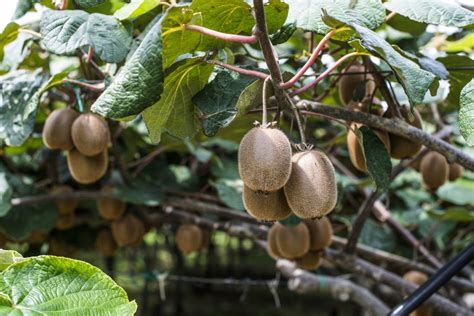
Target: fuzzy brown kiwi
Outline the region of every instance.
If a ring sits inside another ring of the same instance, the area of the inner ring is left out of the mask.
[[[54,237],[49,240],[49,253],[53,255],[60,256],[69,257],[73,257],[77,250],[78,249],[74,246],[57,237]]]
[[[259,220],[266,221],[273,221],[282,220],[288,217],[291,213],[291,211],[286,200],[283,189],[268,193],[254,191],[248,187],[244,185],[243,194],[243,202],[245,208],[250,215]]]
[[[364,103],[364,99],[370,99],[374,92],[376,87],[374,79],[371,74],[361,74],[347,75],[349,73],[356,73],[365,71],[365,67],[362,65],[352,65],[344,72],[346,75],[343,75],[339,82],[339,94],[341,101],[344,105],[352,105],[359,103]],[[352,100],[355,96],[357,90],[360,86],[365,84],[365,89],[364,98],[359,102]]]
[[[283,256],[280,252],[277,243],[277,236],[279,232],[283,227],[283,225],[277,222],[271,226],[271,227],[268,232],[267,237],[267,251],[270,256],[275,259],[279,259],[284,257]]]
[[[112,198],[101,198],[97,200],[97,208],[101,217],[107,220],[117,220],[122,216],[125,211],[126,207],[126,203],[125,203],[118,199]],[[110,185],[106,185],[100,191],[110,193],[114,191],[114,187]]]
[[[298,267],[299,268],[307,270],[314,270],[320,267],[322,263],[322,253],[318,251],[309,251],[308,253],[301,257],[295,259],[295,262]]]
[[[347,135],[347,145],[349,153],[350,159],[354,167],[360,171],[365,172],[367,171],[366,161],[364,152],[363,147],[357,137],[356,132],[363,124],[352,124],[348,130]],[[390,152],[390,140],[389,136],[387,132],[378,130],[373,130],[377,136],[384,144],[388,152]]]
[[[277,230],[276,239],[276,243],[278,248],[278,252],[286,259],[292,259],[304,256],[309,251],[310,247],[310,239],[309,230],[307,226],[301,221],[300,223],[294,226],[283,226]]]
[[[102,229],[97,236],[96,242],[95,244],[97,249],[103,256],[108,257],[113,257],[115,254],[118,248],[118,246],[113,236],[112,232],[108,229]]]
[[[322,151],[316,150],[310,150],[297,153],[292,157],[292,170],[290,178],[284,188],[286,199],[293,213],[301,218],[320,218],[332,211],[336,204],[337,200],[337,188],[334,168],[330,160]]]
[[[238,163],[240,176],[245,185],[254,191],[267,192],[275,191],[283,187],[289,178],[291,170],[291,145],[286,135],[281,131],[275,128],[255,127],[246,134],[241,141],[238,153]]]
[[[448,180],[449,174],[449,166],[444,156],[437,152],[432,151],[426,154],[422,159],[420,166],[420,172],[422,176],[423,181],[426,187],[430,189],[436,189],[444,184]]]
[[[41,244],[45,242],[47,238],[47,234],[43,232],[37,230],[33,230],[27,240],[29,242],[27,243],[38,245],[36,244]]]
[[[66,230],[70,229],[74,226],[75,222],[75,215],[76,214],[73,213],[69,214],[59,215],[56,221],[55,227],[59,230]]]
[[[141,241],[145,232],[145,228],[143,222],[133,214],[130,213],[128,214],[113,222],[112,221],[111,227],[112,233],[115,240],[119,246],[134,246]]]
[[[43,141],[46,146],[51,149],[69,150],[74,147],[73,141],[71,135],[71,127],[74,121],[80,115],[76,111],[70,108],[64,108],[55,110],[49,115],[45,122],[43,129],[42,135]]]
[[[454,163],[449,165],[449,181],[454,181],[460,177],[461,177],[464,171],[464,167],[456,163]]]
[[[305,220],[304,222],[308,227],[310,234],[310,250],[319,251],[327,247],[331,244],[331,238],[333,233],[331,223],[327,217],[323,217],[319,219]]]
[[[82,154],[76,149],[71,149],[73,150],[68,151],[67,158],[68,167],[71,175],[76,181],[82,184],[89,184],[95,182],[105,175],[108,165],[108,152],[109,151],[105,150],[97,156],[89,157]]]
[[[203,233],[200,227],[196,225],[192,224],[183,224],[178,227],[176,234],[176,244],[179,250],[185,255],[189,254],[200,249],[203,243],[204,238]]]
[[[399,159],[410,158],[417,154],[421,150],[422,144],[417,143],[407,138],[393,134],[389,133],[391,147],[390,154],[392,158]],[[422,129],[422,121],[421,117],[419,113],[415,108],[414,113],[414,117],[413,121],[409,121],[409,110],[405,108],[400,108],[400,112],[407,123],[417,128]]]
[[[411,270],[413,271],[409,271],[403,275],[403,279],[415,285],[421,285],[427,281],[428,280],[428,276],[424,273],[417,271]],[[432,308],[430,307],[425,304],[423,304],[414,311],[415,312],[410,313],[410,316],[431,316],[433,312],[432,313]]]
[[[74,122],[71,129],[71,134],[73,142],[78,151],[87,156],[95,156],[101,153],[107,148],[110,137],[109,129],[106,121],[99,116],[91,113],[87,113],[79,116]]]
[[[74,213],[74,211],[78,205],[78,201],[75,199],[66,199],[64,200],[56,200],[55,203],[58,209],[60,215],[65,215]],[[73,188],[69,186],[65,185],[57,185],[59,186],[55,186],[51,189],[50,193],[54,195],[55,194],[68,193],[73,192]]]

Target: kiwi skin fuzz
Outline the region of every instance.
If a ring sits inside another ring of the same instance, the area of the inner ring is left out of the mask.
[[[107,150],[105,150],[97,156],[90,157],[82,155],[78,150],[74,149],[68,151],[67,158],[68,167],[71,175],[76,182],[83,184],[90,184],[95,182],[104,176],[107,170],[108,164],[108,154]]]
[[[422,176],[423,182],[427,188],[432,189],[436,189],[444,184],[448,180],[449,174],[449,166],[444,156],[438,153],[433,151],[426,154],[422,159],[420,166],[420,172]]]
[[[325,248],[330,246],[333,232],[331,224],[327,217],[322,217],[321,219],[305,220],[304,222],[307,226],[309,230],[310,234],[310,250],[315,251],[319,251]]]
[[[315,270],[321,266],[322,262],[322,253],[317,251],[309,251],[308,253],[303,256],[294,260],[298,268],[311,271],[311,270]]]
[[[449,181],[454,181],[463,175],[464,169],[465,168],[461,165],[457,163],[454,163],[449,165]]]
[[[374,80],[373,76],[370,74],[355,74],[353,75],[343,75],[339,82],[339,96],[341,101],[344,105],[354,107],[353,105],[358,103],[358,102],[353,100],[354,95],[359,85],[365,84],[365,89],[364,98],[360,102],[360,103],[364,103],[368,101],[374,92],[376,86]],[[344,73],[364,72],[366,68],[362,65],[351,65]]]
[[[391,147],[390,154],[392,158],[399,159],[410,158],[416,155],[421,149],[422,145],[404,137],[389,133]],[[416,128],[422,129],[422,121],[421,117],[419,113],[415,108],[414,113],[414,120],[412,121],[409,120],[409,111],[405,108],[401,108],[400,110],[403,117],[406,122]]]
[[[96,243],[96,247],[97,249],[103,256],[108,257],[113,257],[117,251],[118,247],[117,243],[116,243],[112,233],[109,229],[102,229],[97,236]]]
[[[48,117],[45,122],[42,133],[43,142],[49,149],[71,150],[74,146],[71,134],[71,127],[74,121],[79,115],[77,112],[70,108],[61,108],[53,111]]]
[[[73,214],[78,204],[78,201],[74,199],[67,199],[63,200],[56,200],[55,203],[58,209],[60,215],[64,215]],[[55,186],[51,189],[50,193],[54,195],[55,194],[68,193],[73,192],[73,190],[70,186],[64,185],[57,185],[59,186]]]
[[[403,275],[403,279],[415,285],[421,285],[427,281],[428,280],[428,276],[424,273],[418,271],[412,270],[413,271],[409,271]],[[423,304],[414,311],[408,315],[413,316],[431,316],[433,313],[433,309],[425,304]]]
[[[337,200],[337,187],[334,168],[330,160],[322,151],[316,150],[310,150],[297,153],[292,157],[292,172],[290,178],[284,188],[285,195],[288,203],[293,213],[299,217],[305,219],[320,218],[332,211],[336,204]]]
[[[119,246],[136,246],[141,242],[146,231],[143,222],[137,217],[130,213],[117,220],[111,223],[111,227],[112,233],[115,240]]]
[[[294,226],[283,226],[277,231],[276,238],[276,243],[278,248],[278,252],[282,255],[282,258],[289,259],[293,259],[304,256],[310,249],[310,239],[309,230],[307,226],[301,221],[300,223]]]
[[[126,209],[126,204],[118,199],[112,198],[101,198],[97,200],[97,208],[101,217],[107,220],[117,220],[122,216]],[[103,192],[114,192],[114,187],[110,185],[106,185],[100,190]]]
[[[239,147],[238,158],[239,173],[242,180],[249,188],[255,191],[266,192],[273,192],[283,187],[290,176],[291,168],[291,153],[292,155],[291,145],[286,135],[281,131],[275,128],[255,127],[250,130],[242,139]]]
[[[268,193],[257,192],[244,185],[243,194],[243,199],[244,207],[251,216],[259,220],[266,221],[276,221],[286,219],[291,213],[291,211],[286,200],[283,189]]]
[[[358,170],[363,172],[367,172],[367,168],[365,156],[363,148],[355,132],[363,125],[361,124],[351,124],[351,128],[347,131],[347,145],[350,159],[354,167]],[[390,140],[389,136],[387,132],[378,130],[373,130],[377,136],[384,144],[388,152],[390,152]]]
[[[277,236],[279,232],[283,227],[283,225],[277,222],[276,223],[272,225],[268,232],[267,237],[267,251],[269,255],[276,260],[284,257],[283,256],[280,252],[277,243]]]
[[[95,156],[101,153],[107,148],[110,137],[109,129],[106,121],[99,116],[91,113],[87,113],[79,116],[74,122],[71,128],[71,134],[73,142],[78,151],[87,156]]]
[[[178,227],[175,238],[178,249],[185,255],[187,255],[193,252],[201,249],[203,244],[204,239],[203,232],[199,226],[192,224],[183,224]]]

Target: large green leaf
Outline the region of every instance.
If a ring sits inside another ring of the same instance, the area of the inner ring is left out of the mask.
[[[451,56],[441,57],[437,59],[437,60],[444,64],[447,69],[449,69],[449,92],[447,100],[449,105],[457,109],[459,105],[460,95],[462,88],[470,82],[473,76],[472,69],[474,66],[474,60],[468,56],[456,55],[449,55]]]
[[[191,9],[202,14],[203,26],[220,32],[236,34],[242,33],[249,34],[255,24],[255,21],[252,15],[252,8],[243,0],[194,0],[191,5]],[[226,43],[209,36],[203,36],[201,44],[199,48],[202,50],[212,49],[224,46]]]
[[[390,252],[394,251],[397,245],[397,238],[393,230],[386,225],[381,225],[377,224],[374,220],[368,219],[365,223],[360,236],[360,241],[361,243],[374,248],[384,250]]]
[[[387,24],[394,28],[395,29],[404,32],[409,33],[415,36],[419,36],[426,30],[427,24],[414,21],[404,16],[400,15],[396,14],[398,15],[394,15],[391,19],[387,21]]]
[[[19,262],[23,260],[23,257],[17,252],[13,250],[6,250],[0,249],[0,271],[3,271],[11,265],[15,263]]]
[[[225,70],[221,70],[217,75],[211,83],[210,83],[193,98],[193,102],[198,106],[199,110],[203,113],[202,118],[203,131],[208,136],[214,136],[220,128],[228,126],[235,118],[239,113],[243,115],[250,106],[254,106],[256,101],[260,98],[263,82],[254,77],[248,76]]]
[[[243,183],[241,179],[229,179],[221,178],[211,182],[211,183],[216,189],[218,193],[220,200],[224,202],[228,207],[238,210],[244,210],[245,208],[243,204],[242,197]]]
[[[392,166],[390,157],[384,144],[381,140],[370,128],[364,126],[359,129],[362,135],[362,141],[368,172],[371,177],[374,181],[378,189],[382,192],[386,191],[390,184],[390,179]]]
[[[84,8],[88,8],[97,6],[102,4],[106,2],[106,0],[74,0],[75,3],[80,6]]]
[[[385,9],[380,0],[361,0],[357,1],[349,0],[287,0],[290,7],[288,17],[286,23],[295,23],[297,27],[301,28],[306,31],[311,31],[323,34],[327,33],[331,29],[323,21],[321,16],[323,8],[329,15],[339,20],[357,24],[364,26],[370,29],[375,29],[384,22],[385,14]]]
[[[117,19],[123,20],[135,18],[148,12],[152,10],[160,4],[160,0],[133,0],[133,1],[125,5],[115,12],[114,15]]]
[[[437,24],[449,26],[462,27],[468,26],[474,24],[474,12],[471,11],[462,7],[453,1],[437,0],[390,0],[384,4],[387,8],[387,9],[409,18],[415,21],[433,24]]]
[[[474,192],[474,180],[470,179],[461,178],[453,182],[449,182],[440,187],[437,191],[438,197],[445,201],[458,205],[469,205],[474,206],[474,195],[471,193]]]
[[[474,211],[461,207],[451,207],[444,210],[434,210],[428,211],[429,216],[438,220],[443,221],[465,222],[469,223],[474,222]]]
[[[130,33],[118,20],[111,16],[96,13],[91,14],[78,10],[67,10],[63,11],[51,10],[47,10],[42,13],[40,24],[40,31],[42,35],[42,45],[50,52],[61,55],[72,55],[76,53],[76,49],[82,47],[89,46],[94,49],[94,54],[104,61],[112,63],[118,63],[124,60],[130,50],[132,42],[132,38]]]
[[[162,42],[161,27],[162,17],[150,30],[132,56],[127,62],[113,81],[95,102],[92,106],[91,110],[104,116],[117,119],[139,114],[145,109],[158,101],[163,90],[164,75],[162,63]]]
[[[62,257],[40,256],[26,259],[20,262],[13,264],[0,274],[0,292],[7,296],[10,302],[0,301],[0,314],[5,315],[93,315],[97,316],[104,315],[133,315],[137,307],[134,301],[130,302],[125,291],[121,288],[108,276],[97,268],[85,262]]]
[[[268,31],[270,35],[271,34],[279,30],[279,28],[283,26],[287,18],[289,10],[289,5],[281,0],[269,0],[264,7],[266,18]]]
[[[13,22],[12,22],[8,24],[7,25],[1,34],[0,32],[0,61],[3,60],[4,56],[4,47],[15,40],[16,39],[18,34],[18,30],[20,27],[19,25]]]
[[[462,89],[460,96],[459,124],[460,131],[463,136],[467,142],[470,146],[474,146],[474,78]]]
[[[11,209],[11,205],[10,201],[12,196],[13,191],[7,180],[7,177],[5,173],[6,172],[0,171],[0,216],[7,214],[7,212]]]
[[[213,69],[213,65],[209,64],[198,58],[194,58],[185,60],[175,65],[172,69],[170,68],[165,80],[164,90],[161,99],[151,107],[144,111],[143,116],[151,138],[152,142],[160,142],[162,130],[166,129],[174,135],[182,138],[194,135],[197,129],[195,112],[192,97],[206,85]]]
[[[144,179],[136,179],[129,185],[121,185],[117,187],[118,195],[123,200],[127,202],[139,205],[154,206],[158,206],[161,202],[163,195],[161,188],[151,181]]]

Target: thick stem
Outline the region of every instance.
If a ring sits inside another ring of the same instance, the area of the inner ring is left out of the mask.
[[[213,64],[239,73],[245,75],[256,77],[263,80],[268,79],[269,75],[262,72],[248,69],[244,69],[237,66],[227,64],[219,61],[214,60],[210,60],[206,62],[212,64]]]
[[[217,31],[200,26],[194,25],[184,24],[184,27],[186,30],[198,32],[202,34],[214,37],[218,39],[223,40],[228,42],[243,43],[251,44],[256,43],[257,39],[255,35],[248,36],[232,34],[225,33]]]

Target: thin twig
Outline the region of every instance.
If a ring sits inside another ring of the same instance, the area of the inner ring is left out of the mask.
[[[217,38],[228,42],[245,43],[251,44],[256,43],[257,39],[255,35],[248,36],[232,34],[225,33],[206,28],[201,26],[195,25],[184,24],[184,29],[191,31],[199,32],[199,33]]]
[[[256,77],[260,79],[264,80],[269,77],[269,75],[262,72],[248,69],[245,69],[237,66],[231,65],[215,60],[210,60],[206,62],[212,64],[213,64],[239,73],[245,75]]]

